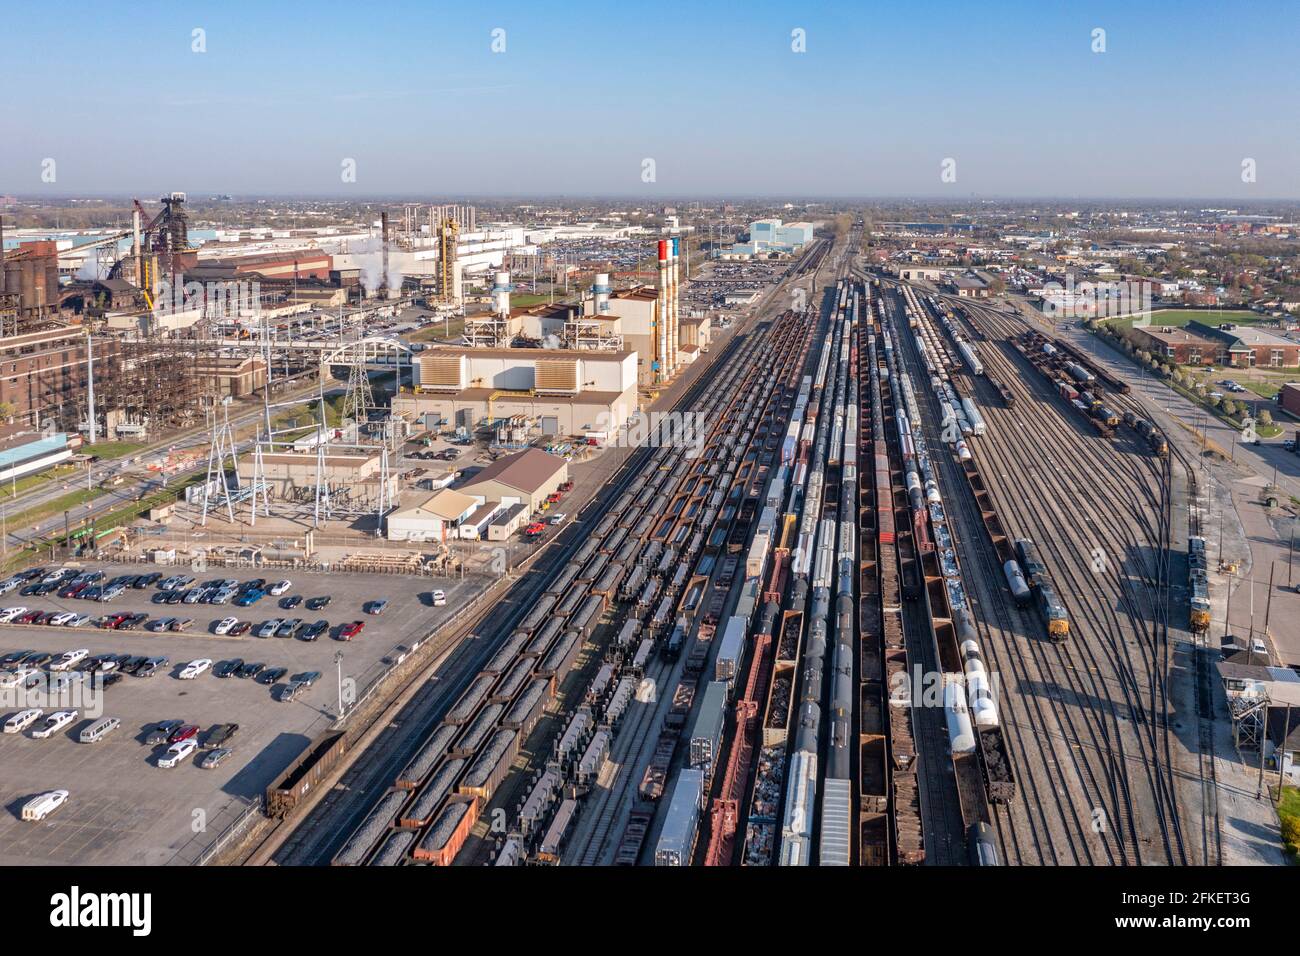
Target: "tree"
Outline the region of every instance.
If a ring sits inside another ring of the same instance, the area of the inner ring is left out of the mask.
[[[0,419],[4,419],[6,420],[12,418],[16,411],[16,409],[12,402],[0,401]]]
[[[1266,409],[1259,411],[1257,418],[1257,424],[1264,426],[1269,426],[1273,425],[1273,418],[1270,411]]]

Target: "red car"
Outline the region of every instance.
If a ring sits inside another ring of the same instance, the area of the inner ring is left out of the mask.
[[[528,537],[536,537],[542,534],[545,528],[544,524],[540,523],[533,523],[524,528],[524,535]]]
[[[349,641],[362,632],[365,626],[365,621],[354,621],[341,626],[338,637],[339,640]]]
[[[183,725],[172,732],[168,738],[168,743],[173,744],[196,736],[200,728],[196,725]]]

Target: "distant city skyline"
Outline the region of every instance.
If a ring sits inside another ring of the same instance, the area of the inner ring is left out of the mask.
[[[651,7],[573,3],[552,11],[524,3],[450,9],[416,2],[263,7],[242,0],[207,9],[143,2],[127,16],[109,7],[56,2],[8,9],[6,149],[0,153],[0,193],[28,197],[148,195],[161,189],[236,196],[365,200],[402,197],[613,198],[652,203],[708,198],[768,199],[1280,202],[1300,200],[1300,128],[1292,118],[1300,24],[1271,4],[1114,3],[1056,9],[1025,2],[976,7],[948,0],[923,6],[833,3],[808,11],[768,1],[714,10],[671,1]]]

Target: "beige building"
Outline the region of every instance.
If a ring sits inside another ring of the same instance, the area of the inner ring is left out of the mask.
[[[423,418],[427,427],[434,424],[429,417],[455,427],[477,428],[494,421],[520,416],[535,422],[541,435],[579,435],[592,430],[606,431],[620,427],[637,408],[636,354],[629,351],[565,350],[536,348],[477,348],[440,346],[417,353],[413,361],[413,388],[394,397],[393,412],[411,419]]]
[[[464,482],[458,490],[464,494],[479,497],[488,502],[498,502],[506,506],[522,503],[526,505],[530,513],[541,509],[549,496],[568,480],[567,461],[534,447],[519,453],[503,457],[492,463]]]
[[[266,363],[261,357],[234,355],[199,359],[195,371],[201,387],[213,389],[217,395],[223,397],[244,398],[266,387]]]
[[[425,541],[433,540],[442,541],[455,536],[458,525],[482,505],[482,499],[450,489],[443,489],[425,497],[409,507],[400,507],[389,514],[386,519],[386,532],[389,540]]]
[[[295,501],[307,503],[315,500],[318,476],[322,479],[336,505],[366,508],[378,506],[383,490],[387,500],[395,500],[398,489],[398,479],[395,473],[383,479],[381,453],[352,448],[345,451],[327,452],[320,468],[316,451],[294,452],[269,452],[262,455],[263,474],[268,498],[274,501]],[[241,484],[249,486],[254,479],[256,464],[254,455],[246,454],[239,457],[238,468]]]

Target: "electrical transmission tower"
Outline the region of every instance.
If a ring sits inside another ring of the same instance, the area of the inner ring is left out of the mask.
[[[224,505],[230,522],[234,523],[234,506],[240,495],[240,482],[235,442],[228,412],[231,399],[225,396],[218,404],[209,406],[210,442],[206,480],[204,487],[201,524],[205,527],[210,507]],[[227,458],[234,485],[233,490],[227,477]]]

